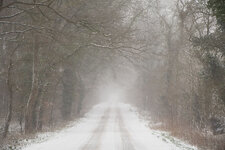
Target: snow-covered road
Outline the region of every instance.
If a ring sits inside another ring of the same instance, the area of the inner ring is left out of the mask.
[[[106,103],[97,105],[90,111],[85,115],[85,117],[78,122],[76,122],[70,127],[56,134],[50,138],[45,142],[33,144],[23,149],[26,150],[195,150],[196,148],[188,145],[181,141],[175,139],[171,137],[167,134],[162,132],[152,130],[147,127],[145,121],[139,119],[138,115],[133,107],[127,104],[117,103]]]

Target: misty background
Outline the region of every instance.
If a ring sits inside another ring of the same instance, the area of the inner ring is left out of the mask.
[[[0,0],[0,129],[1,141],[8,142],[15,138],[19,138],[23,136],[29,136],[36,133],[49,131],[63,126],[80,117],[94,105],[106,101],[117,101],[132,104],[150,116],[153,128],[171,132],[175,136],[182,138],[199,147],[206,147],[210,149],[224,149],[225,116],[225,5],[223,0]]]

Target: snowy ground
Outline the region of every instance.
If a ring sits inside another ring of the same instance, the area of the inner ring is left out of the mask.
[[[50,138],[46,141],[41,143],[32,144],[24,148],[23,150],[151,150],[195,150],[197,149],[184,143],[174,138],[165,133],[157,131],[151,130],[146,126],[146,121],[140,120],[134,108],[129,105],[120,103],[105,103],[94,106],[91,111],[86,114],[85,118],[81,119],[79,123],[76,122],[72,127],[65,129],[59,133],[56,134]]]

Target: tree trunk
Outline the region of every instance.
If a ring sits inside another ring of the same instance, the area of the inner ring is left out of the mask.
[[[6,138],[8,133],[8,131],[12,117],[12,113],[13,101],[13,92],[11,80],[12,63],[12,58],[10,58],[9,66],[8,68],[7,83],[8,91],[9,95],[8,110],[8,111],[5,123],[3,135],[3,138]]]
[[[23,123],[24,115],[22,114],[24,114],[21,110],[19,118],[20,129],[21,135],[23,132]]]
[[[48,83],[46,83],[42,88],[41,86],[39,101],[39,105],[37,113],[38,117],[37,118],[37,124],[36,126],[38,131],[42,131],[43,122],[44,118],[44,117],[43,113],[44,115],[45,106],[43,98],[44,94],[46,91],[46,90]]]
[[[78,82],[79,90],[79,97],[77,105],[77,115],[80,115],[81,114],[82,106],[83,101],[85,96],[85,88],[83,82],[79,73],[78,71],[76,74],[77,78],[76,76]]]
[[[19,46],[18,44],[13,51],[11,53],[9,59],[9,64],[7,72],[7,82],[6,80],[8,92],[9,97],[8,106],[8,110],[5,123],[3,135],[3,138],[6,138],[7,136],[9,127],[11,122],[13,109],[13,88],[11,76],[13,67],[13,58],[14,54]]]
[[[1,8],[3,5],[3,0],[0,0],[0,10],[1,12]]]
[[[61,111],[63,119],[67,121],[71,119],[72,103],[73,105],[74,97],[74,88],[73,77],[73,73],[71,69],[72,68],[68,68],[64,70],[63,75],[63,93],[62,98],[63,98],[62,100],[63,104],[62,102],[62,107]]]
[[[53,124],[53,120],[54,118],[53,119],[54,111],[54,100],[56,99],[57,93],[57,88],[59,84],[61,81],[59,78],[58,80],[54,87],[54,91],[50,104],[51,105],[50,110],[50,116],[49,125],[51,128]]]
[[[38,56],[38,49],[37,38],[34,38],[34,42],[33,57],[32,74],[32,82],[31,89],[28,100],[26,105],[25,114],[25,134],[32,133],[33,133],[35,129],[33,117],[32,113],[34,108],[35,103],[38,93],[38,81],[36,68]]]

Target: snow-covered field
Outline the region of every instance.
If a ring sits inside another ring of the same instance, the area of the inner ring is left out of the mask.
[[[137,113],[134,108],[127,104],[119,103],[109,103],[105,103],[99,104],[94,107],[79,122],[75,122],[72,126],[52,136],[47,140],[41,143],[37,143],[26,146],[23,150],[151,150],[195,150],[196,148],[189,145],[170,136],[166,133],[156,131],[149,129],[146,125],[147,122],[139,118]]]

